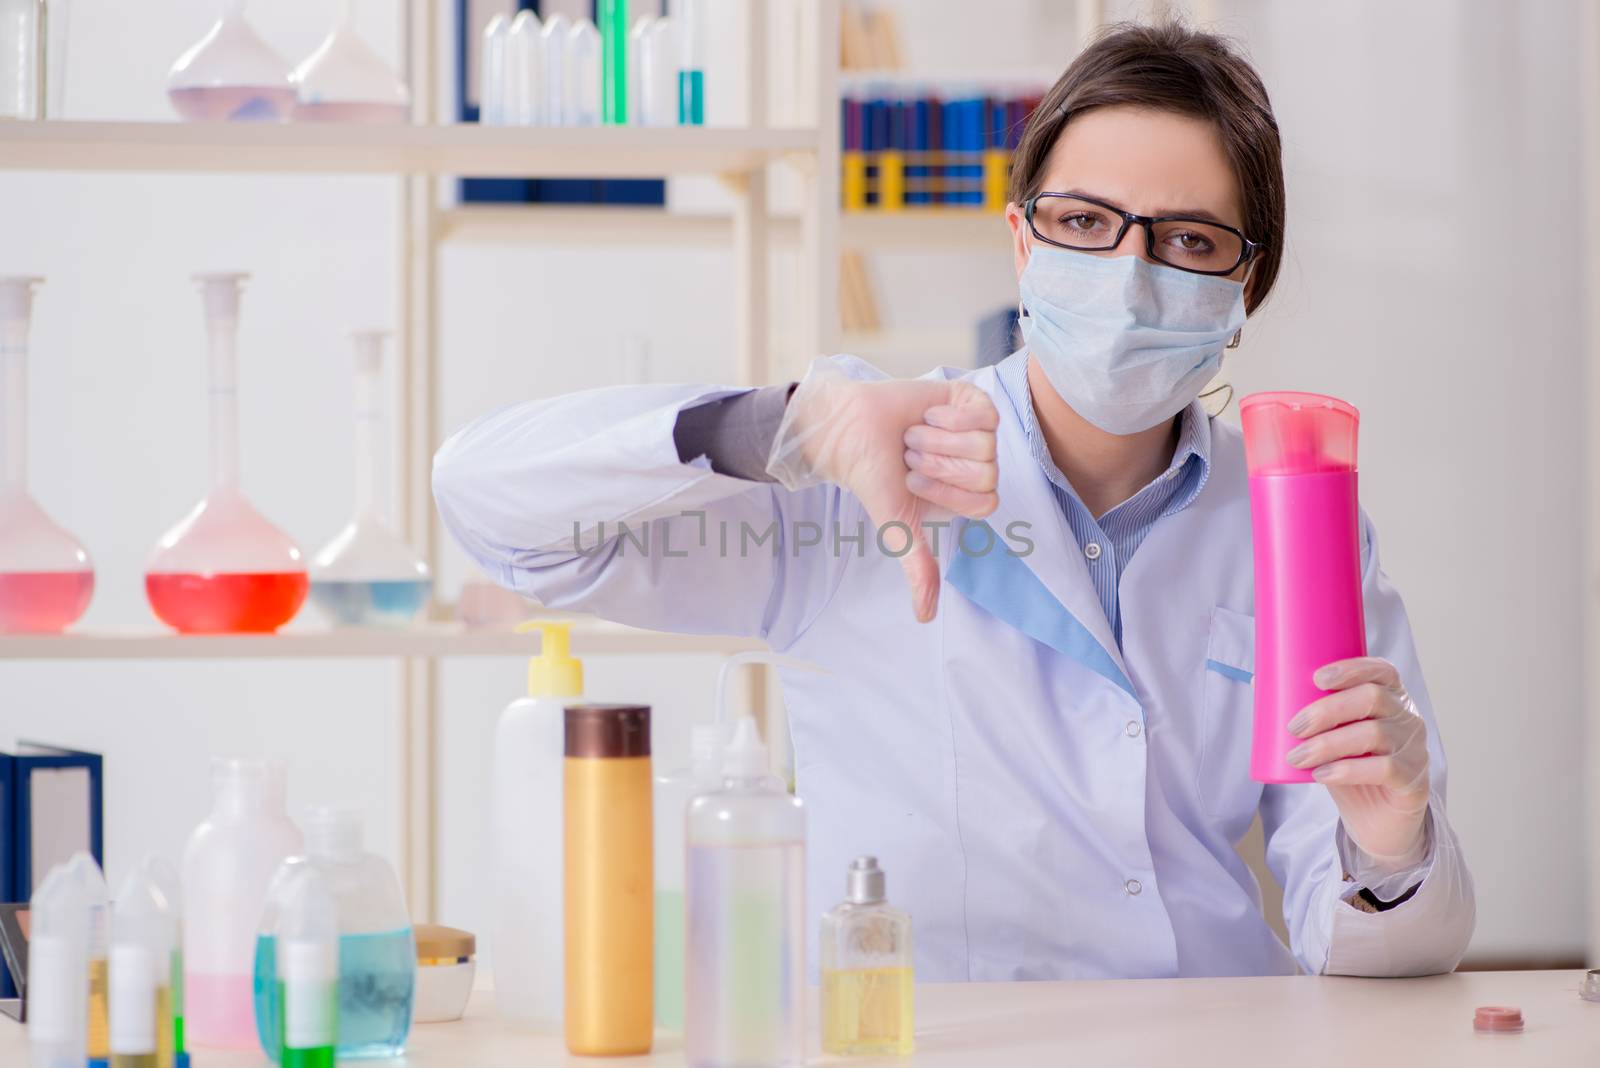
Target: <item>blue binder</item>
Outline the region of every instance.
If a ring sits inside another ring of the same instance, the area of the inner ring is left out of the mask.
[[[84,848],[103,866],[103,761],[100,755],[23,741],[18,744],[16,753],[0,753],[0,902],[26,902],[46,875],[48,865]],[[0,999],[17,996],[8,975],[0,967]],[[36,835],[48,835],[47,841],[36,840]],[[36,871],[35,854],[40,857]]]

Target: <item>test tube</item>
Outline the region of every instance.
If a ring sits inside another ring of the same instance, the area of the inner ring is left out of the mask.
[[[532,10],[521,10],[511,23],[507,45],[507,89],[503,104],[506,122],[512,125],[539,125],[542,120],[544,85],[542,76],[543,60],[542,26],[537,15]]]
[[[625,125],[628,120],[628,63],[629,25],[627,0],[598,0],[597,6],[600,32],[602,37],[602,69],[603,121],[609,125]]]
[[[601,39],[595,24],[583,17],[574,22],[567,38],[566,71],[567,125],[588,126],[601,124]]]
[[[678,125],[703,125],[705,121],[704,108],[704,21],[703,0],[680,0],[676,17],[680,51],[678,70]]]
[[[545,121],[552,126],[571,125],[566,85],[567,55],[567,43],[571,28],[570,18],[558,12],[546,18],[541,33],[543,66],[542,70],[545,83],[544,106]]]
[[[35,1068],[82,1068],[85,1063],[88,1008],[88,909],[79,887],[63,866],[57,866],[33,894],[30,904],[31,937],[29,942],[27,992],[28,998],[27,1032]]]
[[[87,911],[89,996],[86,1026],[87,1056],[90,1060],[105,1060],[109,1057],[108,989],[109,895],[104,877],[98,864],[88,853],[79,851],[67,862],[66,871],[84,897]]]
[[[151,946],[137,938],[125,941],[120,939],[111,946],[109,973],[110,1068],[158,1068],[157,1045],[157,1014],[156,957]]]

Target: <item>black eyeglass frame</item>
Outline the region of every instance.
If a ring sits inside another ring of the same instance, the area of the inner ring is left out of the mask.
[[[1096,198],[1080,194],[1047,191],[1036,194],[1024,201],[1024,216],[1033,235],[1048,244],[1073,251],[1088,252],[1109,251],[1119,247],[1130,226],[1140,224],[1144,230],[1147,255],[1162,264],[1192,273],[1211,276],[1228,276],[1253,258],[1264,246],[1249,239],[1238,229],[1213,220],[1181,215],[1152,217],[1130,212]],[[1236,236],[1241,242],[1241,255],[1230,267],[1218,270],[1202,270],[1170,262],[1155,251],[1155,223],[1186,222],[1224,230]],[[1091,204],[1116,214],[1123,220],[1114,239],[1107,245],[1090,248],[1065,244],[1047,237],[1038,230],[1034,218],[1038,202],[1045,198],[1076,200]]]

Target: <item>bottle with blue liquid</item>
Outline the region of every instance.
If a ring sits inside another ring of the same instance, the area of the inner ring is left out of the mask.
[[[257,940],[254,985],[257,1030],[263,1048],[274,1062],[282,1063],[282,978],[278,973],[278,941],[283,935],[284,907],[305,866],[316,869],[332,892],[339,920],[337,1027],[336,1053],[339,1060],[393,1058],[404,1054],[412,1017],[416,968],[414,937],[395,871],[384,859],[363,850],[360,815],[342,808],[314,809],[305,822],[307,855],[286,861],[275,876]]]
[[[362,331],[354,334],[356,400],[355,421],[356,458],[355,515],[314,557],[311,572],[311,601],[333,626],[405,626],[417,617],[425,606],[432,588],[431,571],[383,519],[379,489],[388,475],[388,452],[383,443],[384,413],[382,375],[386,331]]]

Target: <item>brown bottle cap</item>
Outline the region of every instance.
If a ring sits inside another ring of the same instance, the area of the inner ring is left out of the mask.
[[[426,924],[415,924],[413,930],[419,964],[436,964],[463,961],[475,955],[475,937],[470,932],[442,925]]]
[[[613,704],[580,704],[565,706],[565,756],[581,758],[623,758],[650,756],[650,707],[643,705]]]

